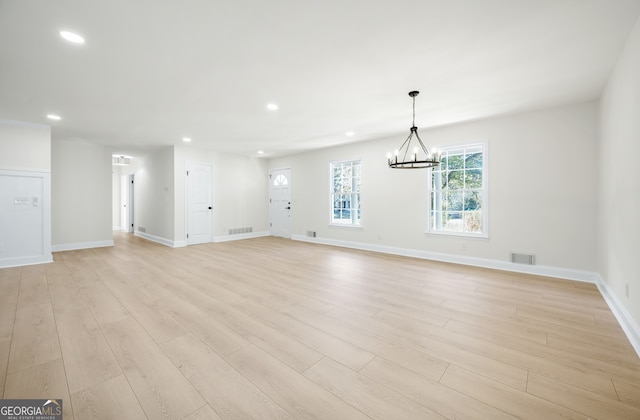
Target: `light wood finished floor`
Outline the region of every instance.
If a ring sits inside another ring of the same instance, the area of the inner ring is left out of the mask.
[[[63,398],[65,420],[74,419],[411,419],[454,418],[458,419],[557,418],[640,419],[640,361],[594,285],[302,243],[278,238],[264,238],[172,249],[119,233],[115,247],[55,253],[55,263],[0,270],[0,394],[7,398]]]

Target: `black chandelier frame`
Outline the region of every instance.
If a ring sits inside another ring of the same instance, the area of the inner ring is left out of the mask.
[[[393,156],[388,155],[388,167],[395,169],[419,169],[436,167],[440,165],[440,153],[430,153],[427,147],[425,146],[418,133],[418,129],[415,124],[415,99],[420,91],[412,91],[408,94],[413,100],[413,121],[409,136],[407,138]],[[414,136],[417,141],[418,146],[411,150],[411,146]],[[421,151],[420,160],[418,160],[420,151]]]

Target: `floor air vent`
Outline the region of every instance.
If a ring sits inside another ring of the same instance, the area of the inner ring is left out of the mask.
[[[511,255],[511,262],[521,264],[534,265],[535,263],[535,254],[516,253],[512,252]]]
[[[238,234],[242,234],[251,233],[252,231],[252,227],[245,227],[241,228],[237,228],[229,229],[228,234],[231,235]]]

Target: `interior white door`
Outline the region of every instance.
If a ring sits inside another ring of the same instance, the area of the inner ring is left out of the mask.
[[[292,183],[291,172],[291,168],[284,169],[272,170],[270,173],[270,213],[271,235],[290,238],[292,233],[291,222],[291,187]]]
[[[134,232],[133,217],[133,195],[134,187],[133,189],[134,175],[121,175],[121,186],[120,190],[121,198],[121,205],[120,230],[123,232]]]
[[[187,163],[187,244],[190,245],[213,242],[213,167],[207,164]]]

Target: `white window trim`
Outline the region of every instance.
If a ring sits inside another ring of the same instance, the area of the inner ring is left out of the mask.
[[[479,141],[471,141],[463,143],[443,146],[435,148],[441,150],[450,149],[471,147],[475,145],[482,145],[483,149],[483,216],[483,232],[479,234],[478,233],[464,232],[443,231],[433,230],[431,226],[432,219],[431,215],[432,211],[431,207],[432,181],[431,179],[432,175],[430,168],[427,173],[427,190],[426,199],[427,217],[425,234],[437,236],[449,236],[469,238],[489,239],[489,187],[488,183],[489,175],[489,140],[481,140]]]
[[[360,164],[360,181],[361,185],[360,192],[360,204],[362,208],[362,189],[364,176],[363,175],[364,166],[362,158],[356,157],[358,158],[345,159],[333,161],[329,162],[328,168],[329,176],[329,196],[328,194],[329,202],[329,210],[328,214],[329,220],[328,226],[334,228],[332,227],[351,229],[363,229],[363,222],[362,213],[361,211],[360,224],[357,225],[353,224],[347,224],[333,223],[333,201],[332,197],[333,191],[333,173],[332,169],[333,165],[342,163],[347,162],[351,162],[358,161]]]

